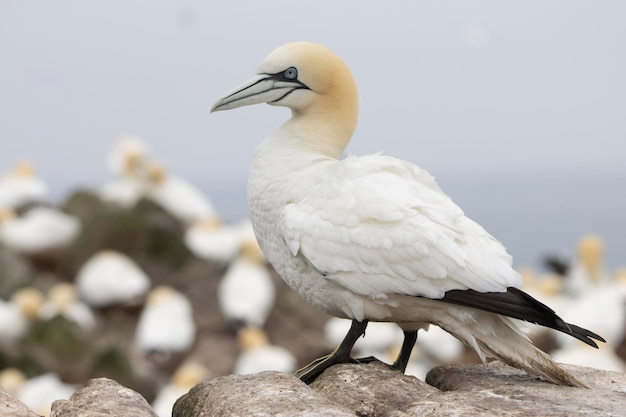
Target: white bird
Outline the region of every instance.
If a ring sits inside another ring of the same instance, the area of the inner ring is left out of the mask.
[[[229,266],[218,286],[218,300],[222,313],[231,321],[259,327],[263,326],[274,304],[275,298],[275,289],[273,281],[267,268],[265,258],[255,239],[251,238],[243,242],[241,246],[241,254]]]
[[[270,344],[267,334],[260,328],[249,326],[239,330],[238,338],[242,350],[236,361],[234,368],[233,373],[241,375],[250,374],[271,370],[287,373],[293,372],[296,366],[296,359],[289,351],[282,347]]]
[[[150,291],[146,304],[141,313],[137,327],[135,336],[138,347],[143,351],[174,352],[185,351],[190,348],[195,339],[196,329],[191,304],[185,295],[168,286],[159,286]]]
[[[358,90],[350,70],[340,57],[321,45],[305,42],[295,42],[279,47],[264,60],[254,78],[226,94],[213,105],[212,112],[260,103],[289,107],[293,116],[257,147],[249,172],[248,208],[258,241],[269,262],[283,279],[306,300],[331,315],[352,319],[352,326],[342,343],[333,353],[300,370],[298,374],[303,381],[310,382],[328,367],[340,362],[348,362],[352,346],[363,333],[369,320],[397,322],[405,332],[405,341],[393,368],[404,370],[419,330],[432,322],[475,349],[482,359],[491,356],[559,384],[585,386],[544,353],[531,344],[513,318],[526,320],[566,332],[594,346],[599,336],[573,325],[568,325],[550,309],[520,290],[522,279],[512,267],[512,260],[502,245],[479,225],[467,217],[440,188],[429,173],[407,162],[381,155],[340,158],[356,127],[358,115]]]
[[[48,196],[49,190],[45,183],[37,176],[33,165],[28,162],[20,162],[15,166],[13,170],[3,176],[0,180],[0,207],[12,208],[15,209],[26,204],[44,201]]]
[[[361,356],[381,356],[386,357],[393,348],[401,343],[403,338],[403,333],[399,328],[391,323],[379,322],[373,322],[368,325],[366,333],[366,337],[361,338],[354,344],[354,351]],[[339,344],[351,326],[351,321],[335,317],[331,317],[324,325],[324,334],[326,339],[333,344]]]
[[[122,135],[117,141],[113,149],[108,157],[108,164],[113,174],[119,177],[128,177],[126,176],[140,177],[145,176],[147,167],[152,160],[151,152],[148,145],[138,138],[131,135]]]
[[[18,394],[20,389],[22,388],[27,379],[26,376],[20,369],[16,368],[9,367],[1,370],[0,373],[0,387],[6,392],[14,396]]]
[[[127,209],[131,208],[145,195],[147,186],[145,181],[132,177],[122,177],[107,183],[101,187],[98,193],[101,199],[106,202]]]
[[[596,235],[587,235],[580,238],[577,247],[576,255],[572,261],[565,276],[564,291],[567,296],[575,298],[581,296],[585,296],[587,291],[600,285],[608,281],[608,277],[605,270],[604,263],[604,243],[602,238]]]
[[[432,357],[441,363],[450,363],[458,359],[462,354],[464,350],[463,344],[457,339],[437,326],[430,326],[427,332],[420,337],[420,346]]]
[[[157,394],[152,404],[154,410],[159,417],[170,417],[172,414],[172,408],[177,399],[188,392],[192,387],[210,377],[210,373],[208,369],[202,365],[194,362],[187,362],[182,365],[176,370],[172,376],[170,383],[162,387]]]
[[[29,329],[32,322],[37,319],[44,299],[43,295],[38,289],[31,287],[26,287],[16,291],[11,297],[10,301],[4,301],[0,300],[0,341],[16,342],[24,336]]]
[[[199,220],[216,216],[216,212],[213,205],[207,196],[191,183],[171,174],[167,173],[164,167],[154,161],[148,168],[148,176],[149,182],[147,192],[147,197],[151,199],[174,217],[184,224],[192,224]]]
[[[71,244],[81,231],[81,223],[79,218],[65,213],[54,208],[44,207],[33,207],[19,218],[5,211],[5,214],[0,213],[0,240],[8,247],[18,252],[30,255],[39,254],[64,248]]]
[[[186,246],[195,256],[221,265],[229,263],[239,253],[242,238],[240,228],[236,225],[223,224],[217,217],[208,217],[195,222],[187,228],[184,237],[184,242]]]
[[[111,169],[116,176],[114,180],[101,187],[99,191],[100,198],[105,201],[127,208],[133,207],[141,197],[146,195],[148,184],[148,167],[152,162],[152,158],[148,146],[137,138],[130,136],[122,136],[109,156],[109,165]]]
[[[577,342],[560,348],[550,353],[556,361],[564,363],[622,373],[626,372],[626,362],[617,355],[609,342],[605,345],[601,345],[599,351],[590,351],[584,344]]]
[[[51,406],[54,401],[62,399],[68,399],[78,388],[78,386],[63,383],[55,373],[47,373],[32,378],[25,381],[18,393],[17,398],[32,409],[37,413],[44,416],[50,416],[51,412]]]
[[[39,317],[43,320],[49,320],[59,315],[70,321],[74,322],[84,330],[90,330],[94,328],[96,323],[95,318],[91,310],[86,304],[79,300],[76,287],[72,284],[64,282],[60,282],[53,285],[48,291],[45,301],[41,307]]]
[[[80,297],[93,307],[102,307],[117,304],[125,304],[134,301],[145,294],[149,290],[151,283],[148,277],[134,261],[127,256],[119,252],[111,250],[102,250],[91,256],[79,270],[75,280]]]

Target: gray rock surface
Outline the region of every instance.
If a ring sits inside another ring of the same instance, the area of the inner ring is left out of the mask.
[[[201,383],[193,388],[176,402],[173,411],[172,417],[189,417],[210,416],[215,417],[248,416],[260,416],[353,417],[354,415],[350,410],[335,404],[310,388],[293,375],[269,371],[251,375],[234,375],[217,378]]]
[[[626,374],[573,366],[564,366],[587,385],[589,389],[564,387],[545,382],[498,362],[493,362],[487,365],[454,365],[437,367],[430,371],[425,382],[411,376],[403,375],[381,363],[337,365],[328,369],[309,387],[294,376],[277,372],[266,372],[250,375],[233,375],[214,378],[197,385],[178,400],[174,407],[173,417],[281,416],[380,417],[395,417],[424,416],[429,417],[470,415],[475,416],[626,416]],[[141,395],[107,378],[96,378],[68,399],[53,402],[51,417],[156,417],[155,412]],[[0,417],[36,417],[36,413],[0,389]]]
[[[0,417],[38,417],[38,415],[24,404],[7,393],[0,388]]]
[[[156,413],[144,398],[136,392],[119,384],[112,380],[105,378],[91,379],[85,387],[76,392],[67,400],[56,400],[52,405],[51,417],[108,417],[112,416],[123,417],[157,417]]]
[[[567,416],[574,415],[601,416],[626,416],[626,375],[622,374],[572,366],[566,367],[577,377],[588,385],[589,389],[564,387],[545,382],[498,362],[486,365],[444,366],[433,369],[427,377],[427,383],[410,376],[402,375],[379,363],[355,365],[351,364],[334,366],[326,371],[308,388],[292,376],[268,371],[257,375],[221,377],[198,385],[178,401],[174,408],[174,417],[280,415],[334,416],[355,415],[362,417],[449,416]]]
[[[563,366],[587,386],[589,389],[564,387],[539,380],[525,373],[498,362],[493,362],[487,365],[451,366],[436,367],[427,374],[426,382],[443,391],[440,395],[442,403],[459,403],[465,401],[469,404],[484,409],[478,415],[521,416],[564,416],[575,415],[598,416],[626,416],[626,374],[570,365]]]

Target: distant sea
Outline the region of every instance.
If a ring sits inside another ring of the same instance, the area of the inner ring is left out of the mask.
[[[605,241],[607,267],[612,270],[619,266],[626,266],[626,176],[605,174],[600,176],[538,177],[519,177],[437,178],[439,185],[464,211],[466,215],[478,222],[490,233],[505,245],[513,258],[515,267],[529,266],[542,271],[542,260],[547,255],[573,256],[580,236],[591,233],[601,235]],[[245,182],[227,185],[206,185],[202,188],[208,193],[217,209],[226,221],[237,221],[247,217]]]

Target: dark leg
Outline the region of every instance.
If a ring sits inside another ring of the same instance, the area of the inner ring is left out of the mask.
[[[367,320],[360,321],[352,320],[351,327],[342,342],[332,353],[321,358],[317,359],[310,364],[297,371],[295,375],[308,385],[312,382],[326,369],[334,364],[356,362],[350,357],[350,353],[355,343],[364,333],[368,323]]]
[[[391,368],[401,371],[403,373],[405,372],[412,350],[415,344],[417,339],[417,335],[418,331],[416,330],[414,331],[404,331],[404,340],[399,354],[395,361],[391,366]]]

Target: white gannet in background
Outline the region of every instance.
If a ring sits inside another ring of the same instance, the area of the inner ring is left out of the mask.
[[[170,417],[172,414],[172,408],[177,399],[188,392],[191,388],[211,376],[210,371],[201,364],[193,362],[187,362],[180,366],[172,375],[170,383],[162,387],[157,394],[155,399],[152,404],[153,409],[159,417]]]
[[[267,268],[265,258],[253,235],[252,236],[241,243],[241,253],[230,265],[222,278],[218,287],[218,300],[220,308],[226,318],[234,322],[259,327],[263,326],[274,304],[276,292],[272,278]]]
[[[0,372],[0,387],[6,392],[14,396],[17,395],[27,379],[25,374],[20,369],[16,368],[9,367],[4,369]]]
[[[48,290],[45,301],[42,305],[38,316],[43,320],[49,320],[59,315],[70,321],[75,323],[84,330],[90,330],[94,328],[96,323],[95,318],[91,310],[86,304],[79,300],[76,287],[72,284],[64,282],[60,282],[55,284]]]
[[[0,209],[0,239],[7,247],[24,254],[33,255],[64,248],[71,244],[81,231],[81,222],[79,218],[65,213],[55,208],[43,207],[33,207],[20,217],[16,217],[12,212]]]
[[[368,325],[366,333],[367,337],[361,338],[355,343],[354,348],[355,353],[362,356],[378,356],[387,357],[390,352],[403,341],[403,333],[399,328],[391,323],[379,322],[373,322]],[[351,321],[344,319],[335,317],[331,317],[324,325],[324,333],[325,337],[329,342],[337,345],[341,342],[351,325]]]
[[[240,225],[233,225],[225,224],[218,218],[214,216],[196,221],[186,229],[184,237],[184,242],[186,246],[196,257],[210,261],[221,265],[229,263],[236,256],[240,249],[242,237]]]
[[[204,194],[195,186],[179,177],[169,174],[163,166],[153,161],[148,168],[148,185],[147,196],[181,222],[188,225],[193,223],[199,220],[216,216],[216,212],[209,198]]]
[[[51,412],[51,406],[54,401],[62,399],[68,399],[79,387],[74,385],[70,385],[65,383],[60,380],[59,376],[53,373],[46,373],[26,380],[18,392],[17,398],[38,414],[44,416],[50,416]]]
[[[117,141],[113,149],[108,156],[108,165],[113,174],[119,177],[123,177],[129,175],[141,176],[152,159],[151,151],[148,145],[135,136],[129,135],[122,135]]]
[[[44,201],[48,196],[49,191],[46,185],[36,174],[33,164],[26,162],[20,162],[15,166],[13,170],[3,176],[0,180],[0,207],[17,208],[26,204],[40,202]]]
[[[226,94],[213,105],[212,111],[226,110],[250,104],[265,103],[291,108],[292,117],[257,147],[250,169],[248,187],[248,208],[258,241],[269,262],[283,279],[306,300],[331,315],[352,319],[352,326],[345,338],[333,353],[314,362],[296,373],[303,381],[310,382],[332,364],[349,361],[351,348],[365,330],[369,320],[397,322],[405,332],[405,341],[393,367],[404,371],[419,331],[434,323],[475,349],[483,360],[490,356],[558,384],[584,387],[581,382],[529,342],[515,319],[522,319],[565,332],[593,346],[601,337],[587,330],[566,323],[551,309],[520,290],[522,278],[512,267],[512,259],[501,244],[462,212],[440,188],[429,173],[412,164],[381,154],[339,159],[356,127],[358,115],[358,90],[350,70],[341,58],[320,44],[297,42],[279,47],[264,60],[254,78]]]
[[[146,304],[140,315],[135,336],[138,347],[143,351],[174,352],[179,352],[188,350],[195,340],[196,328],[191,304],[185,295],[168,286],[159,286],[150,291]]]
[[[552,357],[559,362],[564,363],[616,372],[626,373],[626,362],[617,355],[614,350],[614,346],[609,342],[600,346],[599,351],[590,351],[587,346],[580,342],[576,342],[562,347],[551,352]]]
[[[451,363],[459,358],[463,354],[464,348],[463,344],[457,339],[437,326],[431,326],[420,338],[420,347],[432,357],[441,363]]]
[[[25,287],[14,292],[9,301],[0,300],[0,341],[15,342],[22,338],[29,329],[32,322],[38,319],[40,310],[44,299],[43,294],[38,289],[31,287]]]
[[[241,375],[258,373],[259,372],[272,370],[287,373],[295,371],[297,361],[289,351],[282,347],[270,344],[267,334],[261,328],[250,326],[239,329],[238,338],[242,350],[235,363],[233,373]]]
[[[604,243],[602,238],[596,235],[585,235],[579,239],[575,256],[568,267],[567,272],[564,277],[564,291],[567,296],[572,297],[584,296],[587,291],[606,281],[606,273],[604,265]]]
[[[623,338],[624,329],[626,329],[626,291],[621,290],[618,282],[610,278],[605,269],[604,262],[604,243],[601,237],[594,235],[586,235],[581,238],[578,243],[576,256],[567,274],[564,278],[565,294],[566,301],[562,308],[563,314],[582,326],[592,328],[602,334],[611,347],[617,347]],[[575,344],[575,341],[559,334],[557,339],[560,345],[564,348]],[[599,310],[603,314],[598,314]]]
[[[116,177],[114,180],[102,186],[99,191],[99,195],[101,199],[110,203],[118,204],[122,207],[129,208],[135,205],[140,198],[144,196],[146,192],[148,172],[148,167],[152,160],[151,154],[148,146],[137,138],[130,136],[122,136],[118,141],[108,158],[108,163],[110,168]]]
[[[92,307],[102,307],[117,304],[123,304],[131,302],[142,296],[149,290],[151,283],[148,277],[134,261],[127,256],[119,252],[111,250],[102,250],[91,256],[81,267],[76,276],[75,282],[81,298]]]

